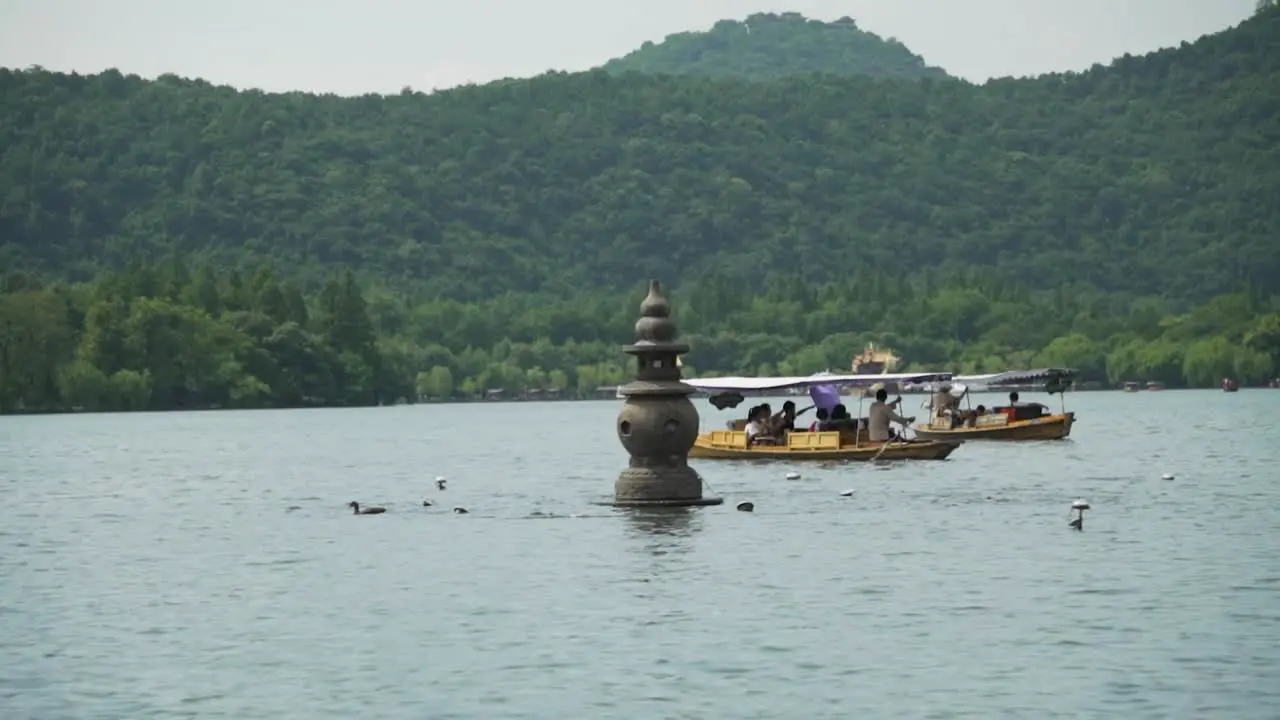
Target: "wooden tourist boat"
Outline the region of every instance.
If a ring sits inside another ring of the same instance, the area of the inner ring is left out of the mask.
[[[1063,411],[1049,414],[1046,407],[1038,403],[1020,403],[1016,405],[992,407],[989,412],[979,415],[970,410],[965,413],[963,424],[953,427],[949,422],[933,418],[927,423],[918,425],[913,428],[918,438],[938,440],[952,439],[969,440],[1055,440],[1068,438],[1075,420],[1074,412]],[[976,376],[957,376],[956,381],[968,385],[980,385],[990,389],[1043,383],[1045,392],[1061,395],[1070,385],[1075,373],[1070,369],[1047,368],[1028,371],[1018,371]]]
[[[813,432],[799,430],[787,433],[774,444],[751,444],[742,426],[745,420],[730,421],[728,429],[701,432],[689,454],[689,458],[733,460],[753,459],[762,460],[866,461],[881,460],[941,460],[949,456],[963,441],[953,439],[937,440],[914,439],[876,442],[868,440],[865,427]],[[835,392],[834,388],[863,388],[878,382],[894,381],[920,383],[949,379],[950,373],[929,373],[923,374],[829,375],[762,378],[713,378],[684,380],[690,385],[709,394],[711,403],[719,409],[736,407],[749,395],[794,388],[807,389],[826,388],[828,395]],[[819,395],[812,394],[817,405]]]

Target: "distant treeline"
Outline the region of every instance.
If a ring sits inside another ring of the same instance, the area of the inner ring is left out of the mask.
[[[11,274],[0,286],[0,411],[39,411],[370,405],[419,400],[472,398],[500,388],[509,397],[547,389],[566,397],[589,397],[630,377],[631,365],[619,346],[630,341],[644,289],[567,297],[508,294],[473,303],[398,294],[379,287],[361,288],[350,271],[307,290],[267,269],[222,272],[177,262],[137,266],[84,283],[44,282],[28,274]],[[1212,387],[1229,374],[1248,386],[1280,373],[1280,300],[1247,288],[1187,310],[1157,298],[1128,298],[1062,290],[1040,291],[980,274],[920,272],[902,276],[863,273],[840,283],[813,284],[793,275],[754,289],[714,275],[669,291],[684,340],[691,345],[684,374],[805,374],[825,369],[845,370],[867,341],[878,342],[906,359],[906,369],[984,372],[1045,365],[1077,367],[1086,381],[1156,380],[1170,386]]]

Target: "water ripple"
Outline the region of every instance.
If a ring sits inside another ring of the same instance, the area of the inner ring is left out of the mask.
[[[616,403],[0,418],[0,489],[8,498],[0,537],[0,708],[5,718],[154,718],[947,717],[1272,717],[1280,696],[1280,558],[1273,539],[1280,522],[1280,488],[1273,480],[1280,421],[1268,392],[1082,394],[1071,397],[1082,418],[1072,442],[965,446],[944,463],[696,464],[727,506],[675,512],[629,511],[593,506],[627,462],[613,432]],[[1083,534],[1067,530],[1067,505],[1078,496],[1094,504]],[[353,499],[390,508],[386,515],[354,518],[344,504]],[[1222,434],[1244,414],[1255,418],[1250,435]],[[757,503],[751,515],[731,508],[743,498]]]

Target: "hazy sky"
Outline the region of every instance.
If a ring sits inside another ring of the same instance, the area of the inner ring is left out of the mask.
[[[25,67],[35,64],[54,70],[90,73],[113,67],[149,78],[167,72],[243,87],[340,93],[394,92],[407,85],[423,90],[512,76],[531,76],[549,69],[584,70],[673,32],[709,28],[716,20],[765,11],[795,11],[827,21],[849,14],[866,30],[897,38],[930,63],[969,80],[1086,68],[1125,53],[1139,54],[1227,28],[1250,16],[1256,0],[779,0],[780,4],[753,0],[218,0],[0,0],[0,67]]]

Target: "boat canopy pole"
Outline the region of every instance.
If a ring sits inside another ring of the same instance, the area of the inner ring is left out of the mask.
[[[861,428],[862,418],[862,408],[865,391],[859,389],[858,393],[859,399],[859,417],[855,419],[854,427],[855,433],[855,449],[860,447]],[[869,421],[868,423],[868,432],[869,430]]]
[[[904,422],[902,425],[902,431],[899,438],[900,442],[907,442],[906,432],[910,431],[915,433],[915,428],[908,422]],[[902,395],[900,393],[897,397],[898,401],[897,411],[906,419],[903,409]],[[912,436],[918,440],[918,433]]]

